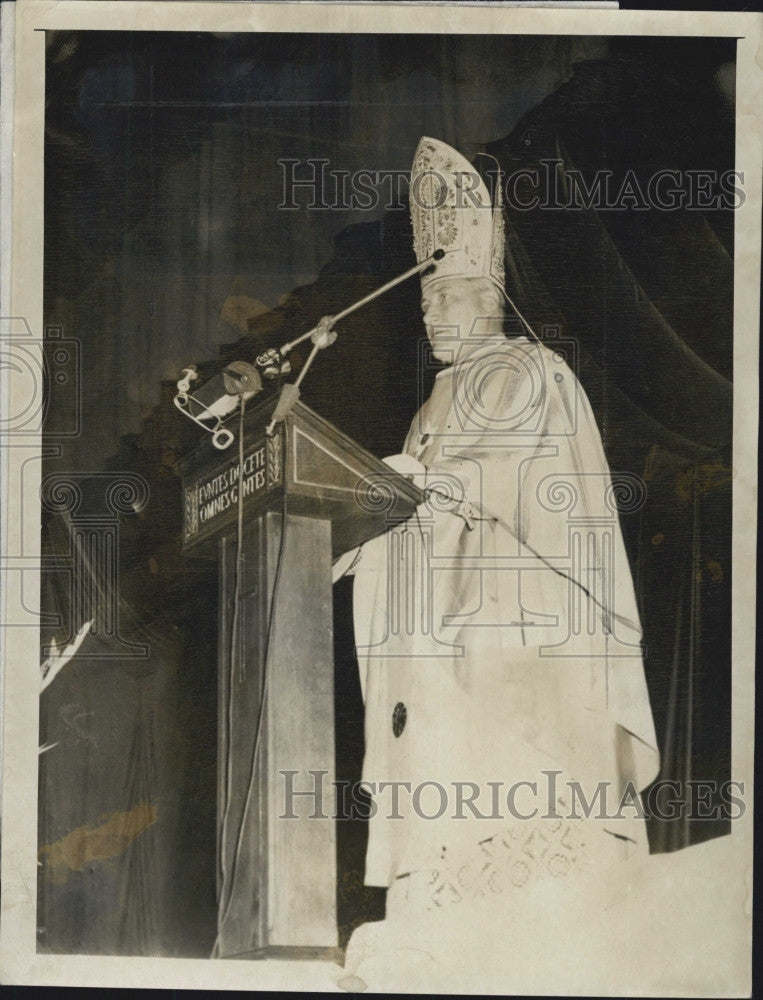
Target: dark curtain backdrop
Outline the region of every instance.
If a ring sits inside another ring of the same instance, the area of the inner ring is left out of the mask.
[[[215,918],[216,568],[180,553],[180,493],[175,462],[197,441],[194,429],[171,405],[175,379],[189,362],[210,374],[226,358],[245,357],[292,338],[412,264],[410,225],[405,204],[375,205],[337,207],[333,182],[322,193],[331,207],[310,209],[308,191],[296,191],[297,210],[283,210],[284,157],[300,161],[298,177],[308,176],[308,158],[328,160],[327,170],[407,171],[420,134],[439,136],[471,157],[485,145],[507,172],[555,159],[562,188],[572,171],[650,172],[733,169],[733,41],[500,37],[270,36],[78,32],[47,34],[44,312],[51,331],[77,342],[78,423],[72,424],[72,388],[50,380],[46,427],[48,494],[44,507],[43,645],[64,645],[86,620],[96,620],[78,653],[41,697],[41,742],[55,745],[40,757],[39,947],[60,952],[207,955],[213,943]],[[579,376],[591,400],[612,469],[640,474],[647,485],[646,505],[621,517],[645,631],[647,675],[663,761],[661,777],[722,781],[730,776],[730,503],[733,211],[516,210],[508,207],[509,292],[539,333],[575,339]],[[320,356],[304,384],[304,401],[379,456],[396,452],[436,370],[422,347],[417,284],[412,281],[343,322],[335,347]],[[362,760],[362,709],[352,650],[349,582],[336,588],[337,776],[353,780]],[[383,891],[362,888],[364,828],[340,823],[338,903],[342,941],[357,922],[383,916]],[[725,821],[650,823],[652,850],[668,851],[729,831]],[[61,494],[61,477],[77,487]]]

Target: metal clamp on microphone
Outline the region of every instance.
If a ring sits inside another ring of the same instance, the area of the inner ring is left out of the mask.
[[[255,364],[262,377],[269,380],[274,380],[283,376],[291,372],[291,363],[283,357],[282,351],[276,348],[270,348],[256,358]]]

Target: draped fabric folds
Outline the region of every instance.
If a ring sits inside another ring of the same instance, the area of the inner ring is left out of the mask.
[[[721,782],[730,778],[731,450],[732,438],[733,276],[730,213],[701,213],[689,208],[669,212],[609,211],[604,207],[549,207],[547,203],[533,212],[507,208],[513,262],[508,281],[519,306],[540,331],[549,318],[582,347],[578,376],[592,401],[613,473],[626,470],[643,477],[647,498],[641,511],[620,517],[633,569],[644,632],[646,668],[662,754],[661,779],[681,782],[684,819],[650,818],[651,850],[668,851],[729,831],[728,820],[687,818],[691,810],[689,781]],[[655,107],[657,82],[628,60],[582,64],[572,79],[529,114],[507,139],[488,147],[505,171],[534,171],[546,178],[551,161],[558,204],[570,206],[570,172],[576,172],[592,189],[597,171],[610,171],[610,183],[616,190],[627,173],[646,182],[651,173],[685,162],[692,139],[719,174],[733,166],[718,153],[724,139],[732,149],[733,122],[719,113],[717,101],[708,101],[707,110],[718,131],[702,148],[687,111],[683,130],[668,133],[649,112]],[[665,103],[687,100],[675,83],[662,92]],[[632,96],[624,106],[613,99],[627,90]],[[668,73],[659,86],[673,83]]]
[[[507,341],[500,336],[459,345],[454,363],[438,375],[433,393],[413,420],[404,448],[427,472],[416,483],[433,492],[411,520],[363,546],[356,570],[355,628],[366,715],[365,779],[373,788],[392,777],[420,788],[435,778],[446,789],[454,779],[471,781],[484,793],[492,782],[541,782],[549,767],[591,789],[606,782],[611,802],[618,801],[628,781],[643,789],[658,771],[658,752],[641,660],[639,616],[626,557],[611,498],[622,482],[613,487],[591,409],[561,354],[524,337]],[[392,877],[422,868],[446,850],[452,861],[454,846],[477,852],[477,842],[505,829],[512,816],[496,815],[476,823],[455,823],[449,810],[437,824],[405,810],[392,822],[381,804],[370,822],[366,880],[372,884],[392,884]],[[591,836],[600,843],[606,831],[644,843],[644,828],[621,817]],[[404,705],[408,725],[393,733],[388,721],[395,703]],[[449,509],[447,499],[472,506],[474,521]]]
[[[139,527],[139,515],[124,515],[117,528],[44,510],[43,531],[42,658],[63,650],[84,624],[91,623],[72,659],[68,660],[41,693],[38,841],[38,948],[55,953],[146,955],[193,955],[202,953],[214,931],[214,857],[200,854],[197,840],[214,827],[214,771],[204,759],[214,747],[214,705],[204,704],[199,690],[214,659],[214,647],[198,631],[191,647],[177,624],[171,625],[158,608],[151,609],[144,574],[126,559]],[[104,486],[96,476],[79,484],[81,511]],[[186,878],[189,865],[194,869],[193,881]]]

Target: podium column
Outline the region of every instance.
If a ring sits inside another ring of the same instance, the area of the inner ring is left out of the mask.
[[[235,531],[220,538],[220,595],[218,807],[218,891],[222,894],[218,941],[220,957],[251,956],[281,948],[324,949],[337,947],[336,898],[336,835],[334,815],[334,691],[330,520],[270,511],[244,522],[237,617],[235,612],[237,544]],[[314,789],[313,771],[320,775],[322,797],[286,793]],[[235,616],[237,655],[231,668],[231,647]],[[257,730],[263,696],[264,704],[256,753]]]

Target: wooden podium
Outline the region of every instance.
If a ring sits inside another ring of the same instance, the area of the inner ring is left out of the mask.
[[[218,956],[261,958],[285,948],[307,954],[330,953],[337,945],[336,898],[335,759],[332,595],[332,560],[411,515],[422,498],[420,491],[299,401],[269,437],[265,431],[278,398],[272,394],[245,412],[243,465],[239,454],[238,414],[227,423],[237,438],[224,453],[214,448],[209,439],[183,460],[184,550],[189,556],[219,559],[218,729]],[[243,489],[241,548],[238,544],[239,488]]]

